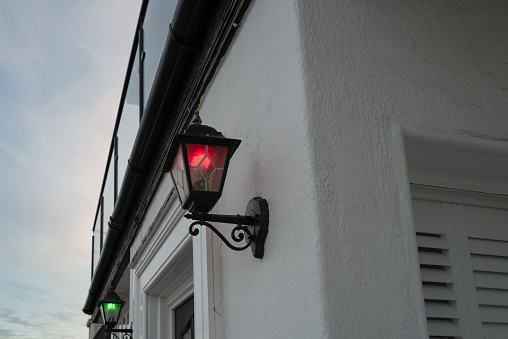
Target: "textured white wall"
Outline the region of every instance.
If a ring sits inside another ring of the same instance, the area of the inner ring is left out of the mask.
[[[404,166],[391,137],[394,124],[419,130],[504,141],[508,140],[508,117],[505,111],[508,103],[507,34],[506,5],[496,1],[395,1],[298,1],[299,23],[304,54],[305,81],[318,195],[317,202],[323,265],[326,324],[330,338],[421,338],[425,336],[425,325],[421,307],[418,303],[417,277],[412,226],[407,223],[407,204],[399,198],[405,189],[398,167]]]
[[[214,210],[215,213],[234,214],[244,212],[248,201],[257,195],[268,200],[270,211],[270,226],[263,260],[255,259],[249,250],[235,253],[217,241],[213,242],[222,262],[222,278],[217,270],[214,277],[216,285],[222,284],[215,299],[224,301],[216,306],[227,338],[324,338],[323,305],[319,257],[318,228],[314,206],[315,192],[307,128],[308,124],[295,7],[291,1],[253,1],[233,43],[206,95],[200,111],[203,122],[216,128],[226,136],[243,140],[231,162],[223,196]],[[222,230],[227,233],[232,228],[225,225]]]
[[[251,197],[259,195],[269,200],[270,208],[270,227],[264,260],[255,260],[249,252],[236,253],[214,241],[214,252],[222,259],[215,275],[217,312],[227,338],[425,338],[425,321],[419,288],[417,260],[408,202],[401,134],[394,126],[468,138],[488,139],[502,143],[508,141],[508,69],[506,5],[496,1],[331,1],[283,1],[253,0],[240,29],[202,104],[201,113],[204,123],[215,127],[229,137],[240,138],[243,142],[232,160],[224,195],[214,211],[225,214],[242,212]]]

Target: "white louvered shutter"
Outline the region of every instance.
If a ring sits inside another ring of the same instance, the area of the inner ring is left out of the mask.
[[[463,268],[470,270],[472,280],[470,286],[466,286],[471,295],[471,312],[479,313],[481,329],[485,339],[496,338],[508,338],[508,210],[503,209],[461,204],[462,205],[453,205],[456,225],[461,231],[459,246],[464,249]]]
[[[508,203],[506,208],[472,205],[471,200],[480,203],[477,195],[469,196],[453,194],[449,196],[443,191],[429,190],[412,187],[413,197],[413,208],[423,289],[429,334],[430,338],[508,338]],[[496,198],[496,205],[504,206],[505,201]],[[457,203],[453,200],[463,200],[468,202]]]

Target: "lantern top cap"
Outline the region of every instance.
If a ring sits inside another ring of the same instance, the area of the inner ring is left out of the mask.
[[[102,300],[99,301],[99,303],[124,303],[126,302],[122,300],[114,290],[110,288]]]
[[[187,129],[184,134],[187,135],[199,136],[208,137],[212,137],[225,138],[222,134],[212,127],[205,125],[204,126],[197,110],[194,114],[193,118],[191,123]]]
[[[181,144],[197,144],[215,146],[228,147],[229,157],[231,157],[239,145],[242,140],[226,138],[222,133],[218,132],[215,128],[202,124],[199,116],[199,112],[196,111],[192,120],[192,124],[190,124],[184,133],[175,135],[169,150],[163,169],[164,172],[169,172],[175,158],[178,153]]]

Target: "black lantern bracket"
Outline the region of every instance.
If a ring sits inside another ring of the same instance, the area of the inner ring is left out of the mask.
[[[199,235],[199,230],[196,226],[205,226],[212,230],[216,235],[220,237],[229,248],[236,251],[242,251],[251,247],[254,258],[263,258],[264,254],[264,244],[268,231],[269,217],[269,213],[267,200],[259,197],[255,197],[249,201],[246,210],[245,215],[224,215],[200,213],[189,213],[184,216],[189,219],[196,220],[189,226],[189,233],[193,236]],[[231,230],[231,238],[234,242],[238,243],[246,240],[245,246],[235,246],[209,222],[214,222],[232,224],[238,225]]]
[[[131,329],[111,329],[107,328],[106,327],[105,332],[110,334],[119,339],[131,339],[132,337],[133,330]]]

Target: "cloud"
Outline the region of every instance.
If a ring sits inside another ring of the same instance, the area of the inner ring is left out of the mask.
[[[20,325],[24,327],[30,327],[35,326],[29,319],[18,317],[12,309],[1,309],[0,312],[0,319],[7,323],[18,325]]]
[[[0,338],[8,339],[15,338],[19,338],[13,330],[11,330],[0,327]]]
[[[19,0],[0,2],[0,118],[0,193],[0,233],[0,298],[3,307],[0,311],[0,338],[83,338],[87,336],[86,317],[81,311],[90,280],[91,231],[125,74],[141,0],[36,1]]]

